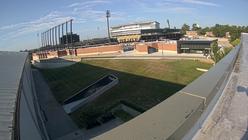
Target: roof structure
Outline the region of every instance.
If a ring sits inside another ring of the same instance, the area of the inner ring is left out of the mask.
[[[18,94],[19,86],[22,75],[22,73],[26,59],[28,54],[27,53],[15,52],[4,52],[0,51],[0,139],[3,140],[8,140],[12,139],[14,131],[15,125],[16,106],[18,103]]]
[[[142,21],[140,22],[136,22],[124,24],[113,26],[110,28],[118,28],[123,26],[127,26],[140,24],[144,24],[157,23],[159,24],[159,22],[155,21]]]

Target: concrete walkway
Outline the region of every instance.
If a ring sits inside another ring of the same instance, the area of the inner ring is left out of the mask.
[[[82,130],[85,136],[85,138],[90,139],[102,134],[120,125],[124,123],[123,121],[118,118],[114,119],[97,127],[87,130],[85,129]]]
[[[49,137],[53,140],[76,140],[83,139],[83,136],[81,131],[71,119],[64,111],[61,105],[57,102],[47,84],[41,74],[38,70],[33,69],[32,71],[33,73],[35,84],[38,99],[40,104],[46,120],[45,124],[48,132]]]
[[[207,58],[201,54],[187,54],[185,53],[179,54],[172,52],[157,52],[150,54],[143,54],[137,53],[134,51],[127,51],[127,52],[115,54],[106,54],[96,55],[78,56],[65,56],[61,58],[72,61],[81,61],[81,58],[86,59],[202,59],[207,60]]]
[[[243,39],[241,48],[238,59],[235,65],[235,67],[230,77],[230,79],[218,103],[212,113],[208,118],[204,124],[201,130],[195,135],[194,139],[197,140],[248,140],[248,34],[243,34]]]

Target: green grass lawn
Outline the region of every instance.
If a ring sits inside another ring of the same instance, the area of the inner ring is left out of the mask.
[[[61,103],[67,98],[86,86],[105,75],[111,73],[115,74],[119,79],[119,84],[114,87],[102,95],[92,102],[83,107],[77,111],[71,114],[72,117],[80,127],[84,127],[86,121],[91,118],[97,117],[106,111],[107,109],[121,100],[125,100],[146,110],[152,107],[170,96],[181,89],[202,74],[204,72],[197,71],[196,68],[201,68],[208,69],[212,66],[211,64],[198,61],[188,60],[87,60],[64,68],[40,70],[47,81],[57,100]]]

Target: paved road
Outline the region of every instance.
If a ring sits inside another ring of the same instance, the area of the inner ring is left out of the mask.
[[[234,69],[230,77],[230,79],[215,109],[206,121],[202,128],[196,135],[194,139],[197,140],[248,140],[248,33],[244,37],[243,44],[241,47],[240,53]]]
[[[61,106],[56,100],[52,94],[52,93],[41,74],[39,71],[34,69],[35,70],[32,70],[34,78],[37,95],[39,102],[44,113],[44,115],[47,121],[45,123],[49,135],[52,140],[75,140],[82,139],[82,134],[81,132],[68,115],[66,114]]]

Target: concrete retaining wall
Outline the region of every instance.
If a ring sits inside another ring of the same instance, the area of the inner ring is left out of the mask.
[[[98,87],[97,91],[96,91],[87,97],[77,100],[67,104],[63,105],[63,107],[66,113],[70,114],[71,113],[75,111],[79,108],[88,103],[94,100],[99,96],[116,85],[117,85],[119,81],[117,77],[115,78],[117,79],[113,79],[113,81],[104,86],[100,88]],[[101,80],[107,76],[104,76],[104,77],[98,80],[94,83],[85,88],[77,93],[71,97],[70,96],[67,100],[74,97],[75,96],[89,87],[93,85],[94,85]]]
[[[240,47],[237,46],[225,57],[218,63],[208,71],[180,91],[154,107],[142,114],[118,127],[113,129],[108,132],[94,138],[94,139],[98,140],[117,139],[121,140],[128,139],[141,139],[145,140],[156,139],[169,139],[173,140],[178,139],[191,139],[196,132],[201,126],[203,122],[208,115],[209,114],[219,98],[224,88],[236,61],[239,51]]]
[[[23,71],[19,90],[20,98],[20,110],[19,108],[20,114],[20,120],[19,124],[20,134],[20,139],[23,140],[31,139],[44,140],[48,140],[49,138],[45,127],[44,120],[44,119],[41,112],[40,106],[38,102],[36,93],[33,81],[32,71],[31,70],[31,66],[28,57],[27,58]]]
[[[70,66],[78,62],[74,61],[70,60],[72,61],[61,59],[46,59],[48,60],[33,61],[33,65],[38,68],[47,69],[59,68],[64,67]]]

